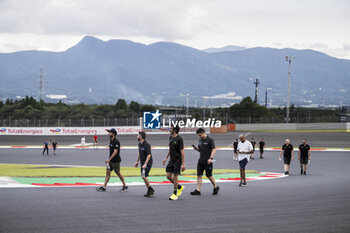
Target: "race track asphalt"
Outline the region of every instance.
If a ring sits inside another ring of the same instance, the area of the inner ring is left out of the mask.
[[[271,180],[248,182],[248,186],[243,188],[238,187],[238,183],[220,183],[221,189],[218,196],[211,195],[212,189],[211,184],[203,184],[202,196],[191,196],[189,192],[195,189],[195,184],[186,184],[184,193],[177,202],[168,201],[173,186],[167,185],[154,186],[156,193],[155,197],[149,199],[142,197],[146,190],[144,186],[130,186],[129,191],[125,193],[119,192],[120,187],[111,187],[104,193],[96,192],[94,187],[24,188],[0,188],[0,232],[166,232],[330,232],[350,232],[350,178],[350,152],[317,152],[312,153],[312,159],[307,176],[301,176],[297,160],[292,160],[290,177]],[[104,166],[103,162],[109,152],[103,149],[95,150],[63,149],[58,151],[57,156],[42,156],[40,149],[0,149],[0,163],[54,164]],[[250,160],[247,169],[269,172],[283,172],[283,165],[277,158],[278,152],[265,152],[265,159]],[[232,161],[232,151],[218,151],[214,168],[238,168],[238,163]],[[132,166],[136,158],[136,150],[122,150],[122,166]],[[186,168],[195,168],[199,153],[186,150]],[[153,150],[154,167],[162,167],[161,161],[167,150]],[[217,144],[226,144],[218,138]],[[338,142],[342,140],[332,139]]]

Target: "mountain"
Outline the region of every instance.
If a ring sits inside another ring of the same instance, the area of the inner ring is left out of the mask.
[[[213,48],[213,47],[202,50],[202,51],[210,53],[222,52],[229,51],[238,51],[246,49],[247,48],[243,47],[230,45],[228,46],[227,46],[220,48]]]
[[[41,67],[44,72],[44,94],[56,94],[67,95],[66,102],[105,103],[115,103],[118,98],[124,98],[128,101],[135,100],[144,103],[172,105],[186,105],[186,93],[190,94],[190,105],[203,106],[203,96],[207,96],[207,105],[231,104],[240,100],[236,97],[254,96],[254,85],[250,78],[259,76],[261,80],[259,95],[259,102],[264,103],[264,91],[266,87],[272,88],[269,92],[268,96],[273,105],[285,105],[287,97],[288,65],[284,56],[296,56],[292,63],[291,82],[291,103],[298,105],[306,104],[335,105],[342,101],[345,105],[350,105],[350,60],[338,59],[316,51],[310,50],[281,49],[265,48],[252,48],[241,50],[210,53],[174,43],[162,42],[146,45],[125,40],[115,40],[103,41],[93,37],[86,36],[76,45],[63,52],[33,51],[26,51],[11,53],[0,53],[0,98],[4,98],[20,96],[39,96],[39,74]],[[234,92],[233,98],[221,99],[212,97]]]

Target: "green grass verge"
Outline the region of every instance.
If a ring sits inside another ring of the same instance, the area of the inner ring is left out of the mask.
[[[106,168],[102,167],[55,167],[53,168],[49,166],[43,165],[36,165],[14,164],[0,164],[0,176],[7,177],[105,177]],[[121,167],[121,173],[126,177],[140,176],[140,168],[126,167]],[[153,176],[166,176],[165,168],[152,168],[150,175]],[[239,170],[235,169],[214,169],[212,174],[235,173],[239,173]],[[196,175],[196,169],[187,169],[180,174],[187,175]],[[247,173],[257,173],[257,171],[253,170],[246,170]]]

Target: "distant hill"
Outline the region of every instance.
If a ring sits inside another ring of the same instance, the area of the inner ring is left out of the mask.
[[[338,104],[342,101],[349,106],[350,94],[350,60],[338,59],[316,51],[310,50],[281,49],[265,48],[252,48],[235,51],[229,51],[209,53],[174,43],[162,42],[146,45],[125,40],[111,40],[105,42],[93,37],[86,36],[76,45],[63,52],[27,51],[0,54],[0,98],[30,95],[37,97],[39,93],[39,76],[40,68],[44,69],[44,90],[46,94],[60,94],[68,96],[67,101],[74,102],[97,103],[115,103],[118,98],[124,98],[129,101],[134,100],[144,103],[178,105],[184,105],[186,101],[186,93],[190,94],[190,104],[204,105],[202,96],[213,96],[233,92],[238,96],[254,96],[254,83],[248,78],[260,76],[261,80],[259,102],[263,103],[265,86],[273,89],[269,91],[269,97],[274,105],[282,105],[286,103],[287,95],[288,64],[285,60],[285,56],[289,55],[297,57],[292,64],[292,93],[291,102],[295,104]],[[207,99],[207,105],[230,104],[239,100],[231,99]]]
[[[220,48],[208,48],[201,51],[204,51],[210,53],[222,52],[229,51],[238,51],[246,49],[247,48],[243,47],[230,45],[228,46],[227,46]]]

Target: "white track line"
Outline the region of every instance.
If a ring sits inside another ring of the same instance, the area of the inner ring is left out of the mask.
[[[57,150],[64,149],[69,149],[90,150],[106,150],[109,148],[106,146],[100,146],[97,148],[92,147],[94,146],[87,146],[83,147],[79,146],[75,146],[69,145],[71,146],[61,146],[57,147]],[[16,146],[4,145],[0,145],[0,149],[43,149],[43,147],[41,146]],[[338,148],[327,148],[323,149],[311,149],[311,151],[318,151],[337,152],[350,152],[350,149]],[[154,146],[153,145],[152,150],[168,150],[168,146]],[[121,146],[121,149],[126,150],[135,150],[139,148],[136,146]],[[233,151],[233,147],[217,147],[217,150],[228,151]],[[263,151],[280,151],[280,149],[276,147],[277,148],[267,148]],[[191,147],[185,147],[185,150],[193,150],[193,148]],[[298,149],[293,150],[298,152]],[[50,146],[49,149],[53,149]]]

